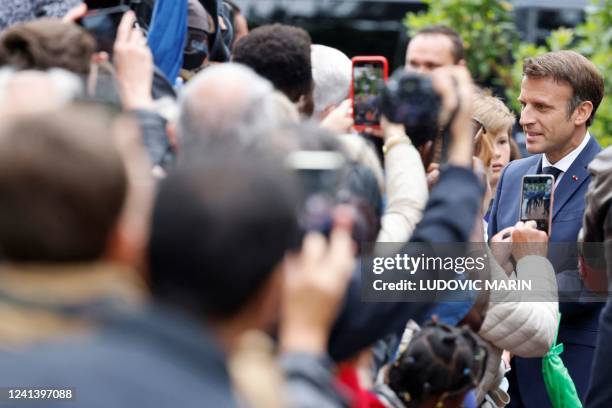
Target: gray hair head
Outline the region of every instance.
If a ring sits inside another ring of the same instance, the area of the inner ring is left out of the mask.
[[[5,110],[17,113],[23,113],[43,111],[60,108],[83,96],[84,86],[82,79],[70,72],[62,69],[54,68],[47,71],[36,71],[32,70],[18,71],[11,68],[1,68],[0,73],[0,105],[5,105]]]
[[[337,105],[348,97],[350,88],[352,64],[350,59],[343,53],[336,49],[322,45],[311,45],[311,56],[313,75],[315,85],[314,90],[314,117],[318,118],[328,107]]]
[[[215,143],[229,143],[247,146],[258,142],[258,138],[279,126],[277,115],[277,105],[272,84],[247,67],[239,64],[227,63],[212,66],[196,75],[186,86],[181,97],[180,106],[179,132],[185,152],[195,147]]]

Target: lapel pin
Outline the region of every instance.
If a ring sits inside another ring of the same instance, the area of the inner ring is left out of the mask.
[[[575,175],[573,175],[572,178],[573,181],[578,181],[578,177]]]

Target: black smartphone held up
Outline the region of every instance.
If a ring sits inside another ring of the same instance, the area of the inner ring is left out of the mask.
[[[95,9],[88,12],[88,13],[76,22],[86,29],[95,39],[97,43],[97,52],[103,51],[111,54],[116,37],[118,28],[122,18],[125,13],[130,10],[129,6],[119,6],[109,8]]]
[[[380,127],[380,95],[388,78],[388,63],[386,57],[376,56],[369,57],[354,57],[352,60],[352,75],[351,92],[350,94],[353,106],[354,126],[357,131],[361,132],[366,128],[372,128],[376,129]]]
[[[520,211],[520,221],[527,221],[531,220],[535,221],[537,225],[537,229],[546,232],[550,237],[551,220],[553,207],[554,177],[551,175],[525,175],[522,180]]]
[[[125,4],[125,0],[84,0],[84,2],[87,6],[88,10],[100,9],[107,8],[111,8],[123,5]]]

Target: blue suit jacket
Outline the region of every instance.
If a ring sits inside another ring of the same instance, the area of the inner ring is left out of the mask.
[[[560,296],[568,293],[582,297],[588,293],[578,275],[576,259],[576,243],[585,208],[585,196],[589,183],[590,176],[587,170],[588,163],[602,150],[596,140],[592,138],[564,175],[555,189],[550,243],[554,243],[549,253],[549,257],[556,270]],[[598,303],[581,302],[560,302],[562,318],[557,341],[564,343],[565,349],[562,358],[577,388],[579,395],[583,398],[588,385],[592,360],[598,329],[598,318],[602,305]],[[488,227],[488,233],[490,238],[504,228],[514,225],[519,219],[519,211],[522,177],[531,174],[537,174],[541,166],[542,155],[536,155],[512,162],[507,166],[500,179],[491,212],[491,216]],[[531,359],[516,358],[514,364],[520,398],[524,406],[541,408],[551,406],[543,382],[541,370],[541,358]],[[522,406],[516,399],[518,395],[513,395],[515,400],[510,406]],[[563,248],[563,244],[557,243],[567,243],[567,247]]]

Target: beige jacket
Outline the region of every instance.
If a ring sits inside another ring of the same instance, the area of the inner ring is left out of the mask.
[[[519,278],[532,283],[532,291],[492,291],[490,295],[491,299],[484,321],[478,335],[488,343],[489,353],[486,371],[478,389],[478,401],[482,401],[487,393],[497,390],[505,371],[501,361],[502,351],[506,350],[519,357],[543,357],[553,344],[559,321],[557,284],[553,267],[546,258],[537,256],[528,256],[520,260],[516,267],[516,273],[509,277],[491,255],[491,280],[510,280]]]
[[[399,143],[391,148],[385,157],[386,191],[387,202],[385,211],[381,220],[381,228],[376,242],[401,243],[406,242],[412,234],[417,224],[421,219],[428,197],[428,189],[425,171],[419,153],[407,137],[405,142]]]

